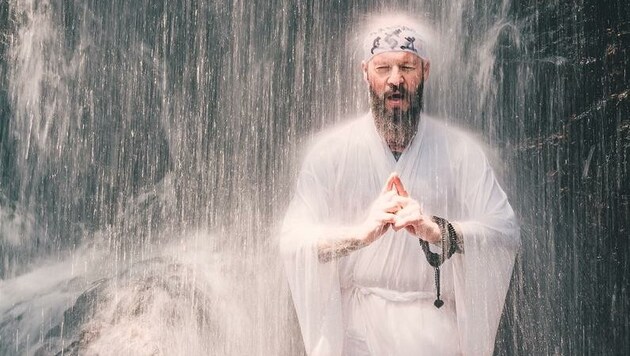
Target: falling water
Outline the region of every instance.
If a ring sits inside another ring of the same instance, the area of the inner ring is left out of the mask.
[[[630,350],[628,277],[630,202],[628,163],[630,144],[628,53],[630,46],[630,13],[623,0],[530,1],[288,1],[146,1],[0,0],[0,354],[141,354],[294,355],[304,352],[277,251],[275,234],[290,197],[305,141],[321,128],[367,109],[367,94],[358,69],[357,28],[367,14],[387,10],[412,11],[431,29],[432,69],[425,100],[427,112],[475,132],[487,145],[487,150],[522,223],[523,248],[519,256],[497,340],[497,354],[627,354]]]

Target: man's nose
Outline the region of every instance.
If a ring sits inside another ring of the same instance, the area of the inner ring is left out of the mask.
[[[388,79],[388,84],[396,86],[398,86],[404,82],[404,78],[400,70],[396,67],[395,66],[392,70]]]

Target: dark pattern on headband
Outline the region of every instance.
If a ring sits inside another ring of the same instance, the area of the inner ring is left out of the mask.
[[[424,42],[419,34],[414,29],[404,26],[391,27],[381,28],[371,33],[366,39],[366,60],[377,54],[392,51],[404,51],[413,53],[423,58],[427,58],[427,54]]]

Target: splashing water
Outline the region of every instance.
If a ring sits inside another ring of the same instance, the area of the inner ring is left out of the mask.
[[[488,147],[495,168],[522,222],[523,250],[517,264],[497,341],[497,354],[625,354],[630,350],[628,314],[628,242],[629,200],[627,192],[629,140],[627,67],[630,36],[627,7],[620,1],[583,0],[568,5],[558,1],[334,1],[148,1],[0,0],[0,354],[141,354],[296,355],[304,351],[276,247],[277,226],[287,206],[305,141],[322,128],[367,109],[367,91],[361,77],[356,43],[361,22],[368,13],[400,9],[416,13],[433,33],[430,39],[431,73],[425,96],[426,112],[478,133]]]

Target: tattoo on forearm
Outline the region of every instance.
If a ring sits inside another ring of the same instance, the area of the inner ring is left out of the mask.
[[[364,242],[358,239],[341,239],[343,240],[329,241],[322,242],[318,244],[318,258],[320,262],[325,263],[329,262],[332,260],[340,258],[346,256],[352,252],[357,250],[365,246]]]

